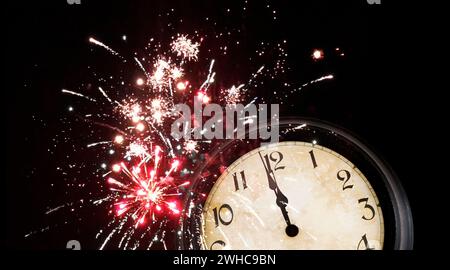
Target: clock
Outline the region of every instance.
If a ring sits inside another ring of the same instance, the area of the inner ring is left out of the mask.
[[[182,249],[234,249],[265,250],[269,249],[348,250],[413,249],[413,221],[407,197],[395,173],[382,159],[351,133],[337,126],[321,121],[309,119],[289,118],[279,122],[279,142],[270,143],[254,140],[231,140],[217,147],[196,170],[195,181],[188,193],[178,235],[178,247]]]

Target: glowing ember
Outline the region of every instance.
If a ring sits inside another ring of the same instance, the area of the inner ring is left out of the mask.
[[[140,78],[136,80],[136,84],[139,86],[142,86],[144,84],[144,80],[141,78]]]
[[[117,144],[122,144],[124,140],[124,137],[122,135],[118,135],[114,138],[114,142]]]
[[[178,90],[182,91],[186,89],[188,84],[187,80],[186,82],[178,82],[176,86]]]
[[[138,123],[136,126],[136,131],[137,129],[140,133],[141,132],[145,130],[145,125],[142,123]]]
[[[112,166],[112,170],[117,173],[118,172],[122,171],[121,170],[121,165],[119,164],[115,164]]]
[[[323,51],[319,49],[315,49],[313,52],[312,56],[314,60],[319,60],[323,59],[324,55]]]

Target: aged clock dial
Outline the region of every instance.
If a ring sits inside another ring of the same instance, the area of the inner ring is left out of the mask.
[[[196,171],[194,184],[190,187],[181,219],[177,241],[179,249],[336,249],[359,250],[396,249],[413,249],[413,222],[408,200],[399,180],[387,163],[353,135],[337,126],[317,120],[293,118],[279,121],[279,143],[265,144],[260,141],[247,139],[233,140],[221,144],[205,157]]]
[[[379,205],[377,196],[367,179],[350,161],[328,148],[304,142],[282,142],[261,147],[252,151],[235,161],[220,177],[210,192],[203,210],[203,248],[210,249],[378,249],[383,248],[384,230],[382,209]]]

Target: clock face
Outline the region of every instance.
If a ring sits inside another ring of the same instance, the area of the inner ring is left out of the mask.
[[[264,146],[247,153],[235,161],[219,178],[209,193],[202,212],[202,248],[209,249],[383,249],[384,227],[382,210],[377,197],[367,178],[348,160],[339,154],[327,148],[312,143],[288,141]]]

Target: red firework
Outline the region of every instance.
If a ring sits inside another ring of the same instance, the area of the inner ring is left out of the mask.
[[[188,185],[188,181],[179,184],[175,184],[172,174],[178,170],[180,163],[178,159],[173,159],[169,162],[170,166],[169,170],[165,172],[162,177],[160,172],[165,168],[161,168],[161,148],[156,146],[151,153],[144,151],[138,156],[136,164],[129,167],[123,162],[113,165],[112,172],[116,178],[110,177],[106,180],[110,186],[110,190],[117,193],[118,199],[114,205],[116,216],[122,216],[127,215],[135,221],[135,226],[145,224],[147,219],[155,220],[155,214],[160,213],[168,213],[174,215],[180,214],[179,206],[176,198],[181,195],[178,188]]]

